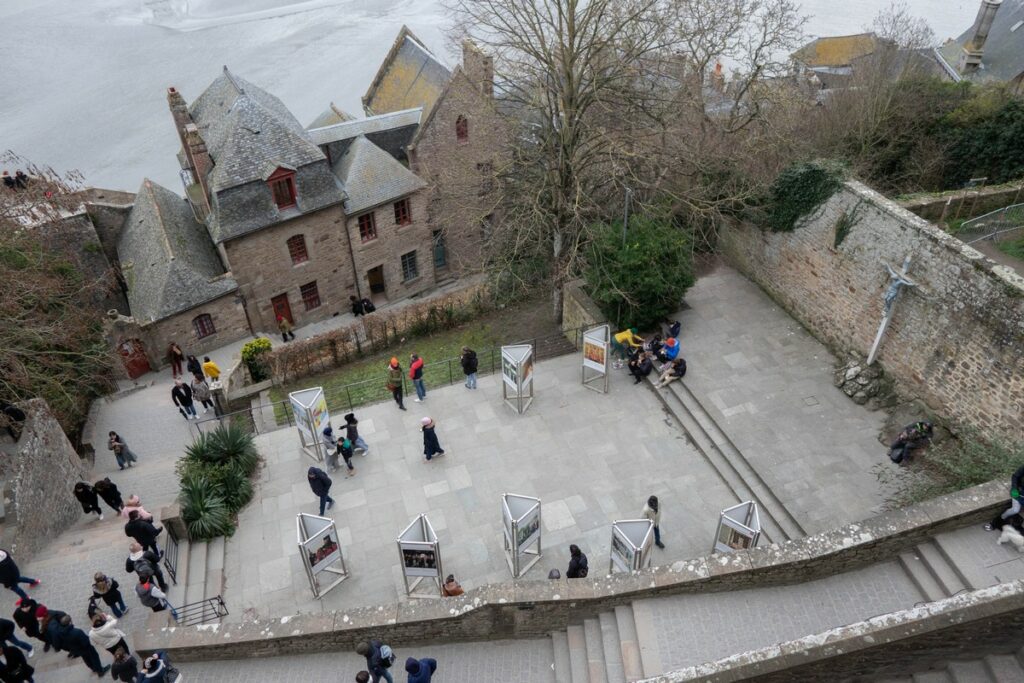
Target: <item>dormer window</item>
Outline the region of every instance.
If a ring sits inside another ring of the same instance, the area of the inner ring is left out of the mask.
[[[280,210],[292,207],[296,205],[296,197],[295,172],[284,168],[279,168],[266,180],[269,186],[275,203]]]

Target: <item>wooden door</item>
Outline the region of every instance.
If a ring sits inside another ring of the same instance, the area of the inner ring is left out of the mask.
[[[386,288],[384,279],[383,266],[378,266],[366,271],[371,293],[377,294],[380,293],[384,293]]]
[[[290,323],[294,324],[287,293],[283,293],[272,298],[272,304],[274,315],[274,322],[276,323],[280,317],[287,319]]]
[[[141,341],[137,339],[131,339],[121,342],[118,346],[118,352],[122,359],[123,364],[130,379],[135,379],[144,374],[151,371],[151,367],[143,345]]]

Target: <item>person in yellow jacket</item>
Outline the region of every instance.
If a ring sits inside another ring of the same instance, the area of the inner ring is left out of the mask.
[[[634,348],[639,348],[643,343],[643,339],[637,335],[637,329],[635,328],[629,328],[618,333],[613,336],[612,344],[613,352],[618,355],[620,360],[615,367],[621,367],[621,361],[627,357],[627,351],[626,346]]]
[[[211,360],[209,356],[205,356],[202,366],[203,371],[210,379],[215,381],[219,379],[221,372],[216,363]]]

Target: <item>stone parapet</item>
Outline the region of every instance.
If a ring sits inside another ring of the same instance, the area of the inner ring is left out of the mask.
[[[584,290],[584,282],[581,278],[573,281],[566,283],[563,289],[563,305],[562,330],[568,334],[575,335],[577,330],[594,326],[604,321],[605,317],[597,305]],[[569,337],[575,342],[575,337]]]

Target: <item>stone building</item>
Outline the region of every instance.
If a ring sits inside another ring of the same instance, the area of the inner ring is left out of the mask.
[[[1012,92],[1024,93],[1024,0],[981,0],[979,10],[973,25],[957,38],[935,49],[935,56],[950,78],[958,82],[964,80],[979,83],[1005,83]]]

